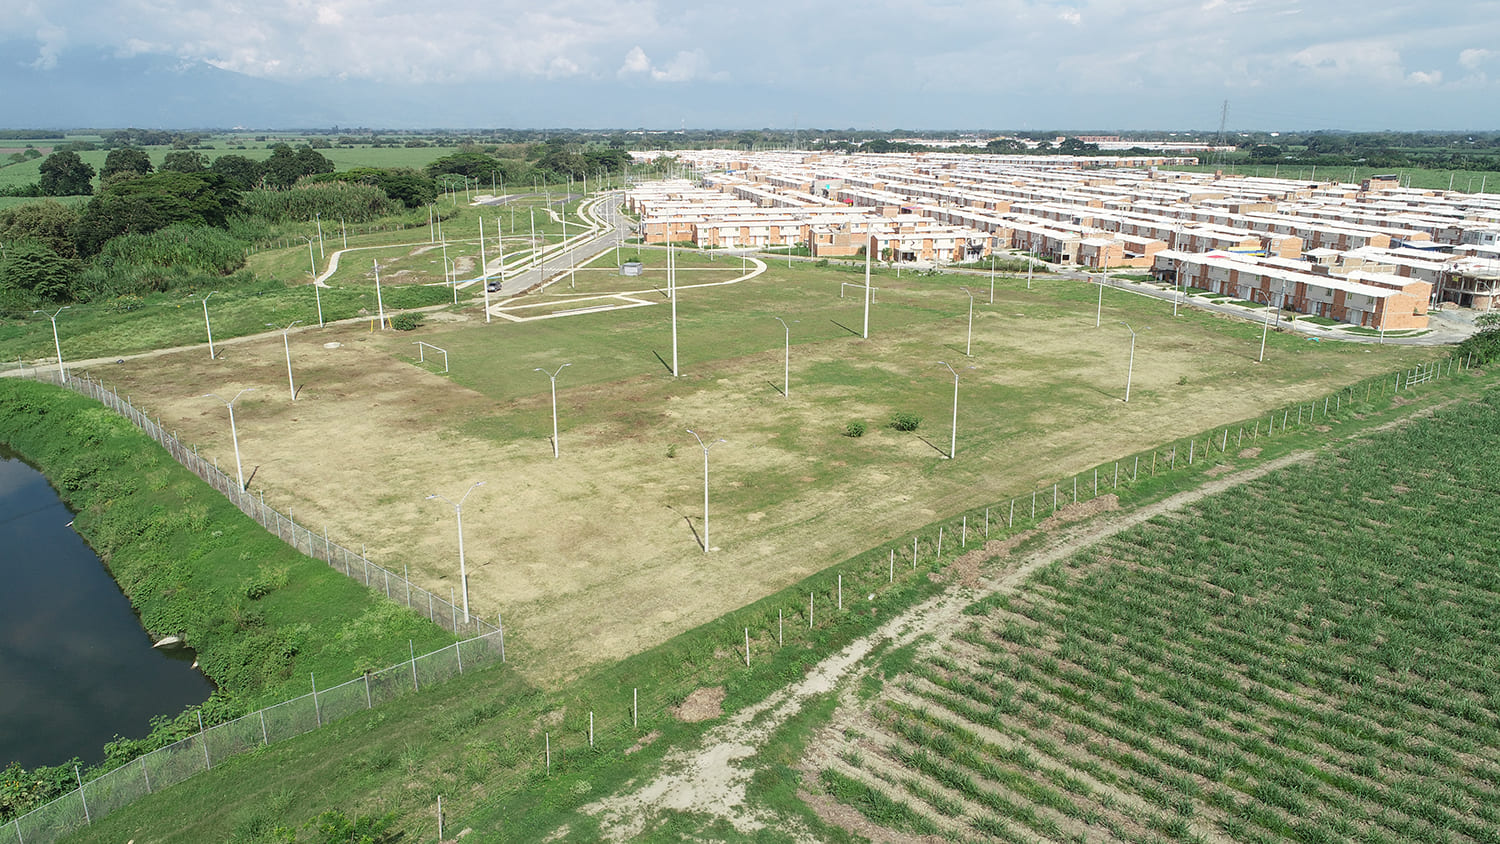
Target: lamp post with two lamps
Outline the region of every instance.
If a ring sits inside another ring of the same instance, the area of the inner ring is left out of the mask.
[[[1133,364],[1136,341],[1138,332],[1125,322],[1121,320],[1120,324],[1124,325],[1131,334],[1131,341],[1127,374],[1127,384],[1124,399],[1124,401],[1128,403],[1130,395],[1131,385],[1133,374]],[[1149,326],[1140,330],[1148,330]]]
[[[296,393],[289,347],[289,332],[292,327],[301,322],[299,319],[290,323],[283,328],[267,322],[267,326],[281,331],[283,335],[287,366],[289,384],[289,388],[292,400],[296,401]]]
[[[704,552],[708,553],[711,547],[709,529],[708,469],[709,465],[708,461],[709,451],[715,444],[727,442],[721,438],[705,444],[702,437],[691,429],[686,429],[688,433],[693,434],[703,451],[704,457],[704,525],[703,544]]]
[[[541,372],[548,375],[551,382],[552,419],[553,425],[552,442],[554,453],[554,459],[558,459],[559,455],[558,434],[558,424],[556,390],[556,381],[561,369],[571,365],[571,363],[564,363],[555,371],[549,374],[544,368],[535,368],[534,371]]]
[[[215,394],[205,394],[201,397],[207,398],[212,397],[224,403],[228,410],[236,462],[237,480],[240,490],[244,490],[245,486],[233,407],[235,401],[246,392],[254,391],[256,388],[244,388],[231,399],[226,400]]]
[[[429,494],[424,500],[440,499],[454,507],[456,513],[461,586],[463,597],[463,619],[465,624],[470,624],[469,601],[462,521],[462,507],[468,496],[474,489],[484,485],[486,481],[480,481],[473,484],[456,503],[441,495],[435,494]]]
[[[60,340],[56,321],[62,310],[68,309],[72,306],[62,306],[55,312],[49,315],[52,325],[60,379],[62,383],[67,384],[67,376],[60,348]],[[33,310],[33,313],[46,313],[45,311],[39,310]]]

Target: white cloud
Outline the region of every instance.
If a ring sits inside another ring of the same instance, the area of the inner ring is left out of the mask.
[[[617,75],[639,74],[651,72],[651,61],[639,45],[632,47],[627,54],[624,62],[619,70]]]
[[[1403,77],[1403,69],[1400,51],[1390,43],[1383,41],[1345,41],[1315,44],[1293,53],[1289,58],[1290,63],[1304,70],[1320,76],[1349,79],[1388,80]]]
[[[1434,70],[1432,71],[1414,71],[1407,75],[1407,79],[1413,83],[1427,85],[1436,85],[1441,83],[1443,78],[1443,74],[1441,70]]]
[[[1477,70],[1487,61],[1497,53],[1493,50],[1482,48],[1470,48],[1460,51],[1457,62],[1463,67],[1470,70]]]
[[[621,77],[646,75],[655,82],[686,82],[698,79],[722,79],[726,74],[715,74],[708,71],[709,64],[706,54],[700,49],[679,51],[669,64],[659,67],[655,65],[641,47],[637,45],[631,48],[617,74]]]
[[[1082,23],[1082,14],[1076,10],[1069,9],[1059,12],[1058,17],[1064,22],[1076,26]]]
[[[56,67],[59,55],[67,43],[67,34],[61,27],[46,25],[37,30],[36,37],[38,44],[38,57],[30,64],[33,68],[41,70],[51,70]]]

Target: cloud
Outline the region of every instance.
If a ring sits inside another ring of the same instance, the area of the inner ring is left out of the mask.
[[[679,51],[667,65],[661,67],[655,66],[641,47],[637,45],[631,48],[617,73],[619,77],[646,76],[656,82],[686,82],[698,79],[723,79],[727,75],[710,73],[707,55],[700,49]]]
[[[627,54],[624,62],[618,72],[620,76],[635,74],[649,73],[651,69],[650,59],[639,45],[632,47]]]
[[[67,34],[62,28],[51,25],[45,25],[37,30],[36,37],[38,44],[38,56],[31,64],[32,68],[40,70],[51,70],[56,68],[59,55],[66,46],[67,42]]]
[[[1344,41],[1329,43],[1315,44],[1293,53],[1289,58],[1290,64],[1324,77],[1392,80],[1404,76],[1400,51],[1390,43],[1383,41]]]
[[[1414,71],[1407,75],[1407,80],[1417,84],[1430,85],[1440,84],[1443,78],[1443,74],[1441,70],[1434,70],[1432,71]]]
[[[1470,48],[1460,51],[1457,62],[1463,67],[1470,70],[1477,70],[1492,57],[1496,55],[1495,51],[1482,48]]]
[[[1064,22],[1075,26],[1080,25],[1082,21],[1082,14],[1076,10],[1070,10],[1059,11],[1058,18]]]

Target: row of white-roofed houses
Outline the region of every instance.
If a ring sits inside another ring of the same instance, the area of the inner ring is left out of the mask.
[[[705,248],[756,249],[804,245],[814,257],[852,256],[873,245],[882,261],[943,263],[974,262],[1005,250],[1020,250],[1074,266],[1150,268],[1164,278],[1173,278],[1184,254],[1206,259],[1185,270],[1217,292],[1251,299],[1255,290],[1276,290],[1288,308],[1360,325],[1411,328],[1425,324],[1425,308],[1416,305],[1425,284],[1428,298],[1487,310],[1495,304],[1500,201],[1410,190],[1391,179],[1357,186],[1169,172],[1125,171],[1097,172],[1048,167],[1049,159],[923,154],[912,156],[822,156],[782,152],[769,157],[719,150],[701,187],[684,182],[643,186],[630,193],[630,208],[641,216],[647,242],[688,241]],[[1269,281],[1241,284],[1256,261]],[[1433,254],[1438,248],[1468,251],[1468,255]],[[1329,254],[1360,256],[1329,260]]]

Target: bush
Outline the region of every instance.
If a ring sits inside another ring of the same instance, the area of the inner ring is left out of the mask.
[[[844,436],[854,438],[862,437],[866,431],[866,424],[862,421],[855,420],[847,423],[844,429]]]
[[[409,331],[414,330],[420,326],[424,318],[424,314],[418,313],[404,313],[391,318],[390,323],[393,329],[401,331]]]
[[[889,426],[898,431],[913,431],[918,428],[921,420],[921,416],[908,412],[896,412],[892,417]]]

